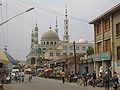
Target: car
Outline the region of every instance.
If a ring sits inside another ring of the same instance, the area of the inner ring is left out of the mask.
[[[17,72],[19,75],[19,69],[12,69],[11,74],[12,79],[14,79]]]

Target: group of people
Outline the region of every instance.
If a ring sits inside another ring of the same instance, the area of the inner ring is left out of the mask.
[[[104,87],[105,87],[105,89],[109,90],[110,84],[111,82],[112,85],[111,86],[115,89],[113,90],[117,90],[119,87],[119,79],[116,72],[113,72],[113,76],[111,75],[112,73],[111,74],[109,70],[107,73],[106,71],[103,75],[102,73],[99,78],[102,78],[102,82]],[[99,82],[96,80],[100,80],[96,78],[96,73],[94,70],[93,73],[90,74],[86,72],[84,72],[80,75],[79,73],[77,76],[77,84],[81,85],[80,86],[84,85],[82,86],[87,86],[89,81],[89,85],[91,80],[92,84],[91,84],[94,88],[97,84],[101,84],[96,82]],[[70,82],[72,82],[73,81],[74,73],[72,72],[70,76]]]
[[[19,81],[25,82],[24,81],[24,72],[15,72],[15,77],[14,75],[13,80],[15,80],[16,82]],[[12,77],[12,76],[11,75],[11,77]]]
[[[92,79],[92,86],[95,87],[96,83],[95,84],[96,78],[96,72],[94,70],[92,74],[86,73],[88,72],[84,72],[79,76],[78,74],[78,79],[77,84],[79,84],[80,86],[84,85],[82,86],[87,86],[89,81],[90,81],[91,77]]]

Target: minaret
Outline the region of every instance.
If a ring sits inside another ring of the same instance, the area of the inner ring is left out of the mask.
[[[58,27],[57,18],[56,16],[56,20],[55,31],[58,36],[58,29],[59,31]]]
[[[38,44],[38,28],[37,23],[36,21],[35,31],[34,36],[35,34],[34,39],[34,44]]]
[[[34,43],[34,31],[32,29],[31,38],[31,49],[33,47]]]
[[[52,26],[51,28],[51,24],[50,23],[49,30],[51,30]]]
[[[67,3],[66,5],[65,13],[64,26],[64,30],[63,41],[69,43],[69,39],[68,28],[68,20],[69,22],[67,11]]]

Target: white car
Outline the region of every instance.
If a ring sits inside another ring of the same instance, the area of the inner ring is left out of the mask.
[[[16,72],[19,73],[19,69],[12,69],[11,74],[13,80],[16,74]]]

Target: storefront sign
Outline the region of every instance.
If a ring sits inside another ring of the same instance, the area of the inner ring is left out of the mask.
[[[94,61],[100,61],[111,60],[111,57],[110,52],[104,52],[100,53],[96,53],[94,56]]]
[[[117,61],[117,66],[120,66],[120,61]]]

